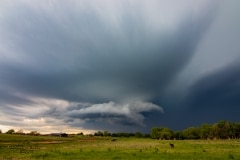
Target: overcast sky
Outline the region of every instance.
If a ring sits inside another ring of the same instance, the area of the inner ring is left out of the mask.
[[[103,0],[12,0],[0,0],[0,128],[4,131],[12,128],[16,130],[22,129],[26,132],[36,130],[42,133],[57,132],[81,132],[90,133],[98,130],[133,132],[137,131],[148,132],[152,126],[166,126],[176,130],[205,123],[213,123],[223,119],[231,121],[240,121],[240,0],[221,0],[217,1],[201,0]]]

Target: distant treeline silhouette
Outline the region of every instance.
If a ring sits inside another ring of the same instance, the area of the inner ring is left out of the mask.
[[[107,131],[102,132],[100,131],[94,133],[94,136],[102,136],[123,137],[130,137],[145,138],[150,137],[154,139],[159,139],[168,140],[177,139],[181,140],[186,139],[239,139],[240,137],[240,122],[236,123],[223,120],[217,123],[211,124],[203,124],[198,127],[190,127],[180,131],[174,131],[166,127],[153,127],[151,130],[150,134],[144,134],[140,132],[132,133],[121,132],[117,133],[110,133]]]
[[[151,138],[158,139],[164,139],[168,140],[175,139],[239,139],[240,137],[240,122],[236,123],[223,120],[217,123],[211,124],[202,124],[201,126],[197,127],[190,127],[185,129],[181,131],[172,131],[171,129],[163,127],[153,127],[151,130]]]
[[[97,131],[96,133],[92,134],[88,134],[88,136],[92,136],[111,137],[126,137],[147,138],[158,139],[167,140],[171,140],[175,139],[179,140],[190,139],[239,139],[240,137],[240,122],[235,123],[223,120],[217,123],[211,124],[203,124],[197,127],[190,127],[180,131],[174,131],[166,127],[155,127],[151,128],[150,134],[144,134],[140,132],[131,133],[125,132],[111,133],[107,131]],[[6,132],[6,134],[16,134],[25,135],[22,130],[15,132],[14,129],[11,129]],[[36,136],[40,135],[40,133],[36,131],[32,131],[27,135],[36,135]],[[83,132],[81,132],[75,135],[79,135],[84,136]],[[0,128],[0,133],[2,133],[1,129]],[[67,135],[63,137],[67,137]]]

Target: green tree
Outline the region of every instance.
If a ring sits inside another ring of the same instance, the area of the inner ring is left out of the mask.
[[[199,129],[200,133],[199,134],[200,138],[203,139],[213,138],[212,133],[211,135],[212,129],[212,125],[206,124],[202,124]]]
[[[219,122],[214,124],[213,127],[213,133],[215,138],[225,139],[230,138],[230,137],[232,134],[233,130],[231,125],[230,122],[228,122],[224,120],[220,121]]]
[[[174,134],[173,131],[168,128],[164,127],[153,127],[151,130],[151,138],[156,139],[165,139],[170,140],[168,139],[173,139],[174,137],[173,138]]]
[[[152,128],[151,129],[151,138],[155,139],[159,139],[160,137],[160,133],[161,129],[158,127],[154,127]]]
[[[103,136],[103,132],[99,131],[95,133],[94,132],[94,136]]]
[[[76,134],[78,135],[82,135],[83,137],[84,133],[82,132]]]
[[[239,140],[240,136],[240,123],[234,123],[233,128],[233,132],[234,138],[238,138]]]
[[[24,133],[22,129],[19,130],[15,133],[18,134],[23,135]]]
[[[199,139],[200,138],[199,133],[199,128],[195,127],[190,127],[188,128],[184,130],[183,130],[182,134],[183,132],[183,137],[186,139]]]
[[[180,140],[183,140],[184,138],[183,133],[182,135],[182,131],[177,131],[173,133],[173,138]]]
[[[40,133],[36,131],[32,131],[28,134],[31,135],[37,136],[41,134]]]
[[[142,136],[144,135],[140,132],[136,132],[135,135],[135,137],[140,138],[144,137]]]
[[[109,137],[109,133],[106,129],[103,133],[103,136],[107,137],[108,135]]]
[[[15,133],[15,130],[14,129],[10,129],[5,133],[7,134],[11,134]]]
[[[167,140],[173,139],[173,131],[168,128],[161,128],[160,131],[159,136],[160,134],[160,139],[164,139]]]

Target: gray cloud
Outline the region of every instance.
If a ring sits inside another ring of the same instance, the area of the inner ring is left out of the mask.
[[[77,101],[91,101],[96,100],[103,101],[107,101],[123,99],[130,97],[139,97],[148,99],[153,97],[164,89],[168,84],[183,68],[192,57],[199,40],[208,25],[211,21],[211,16],[207,14],[200,17],[184,19],[176,24],[176,29],[170,29],[160,26],[163,30],[157,28],[150,31],[143,24],[148,22],[137,14],[142,14],[141,9],[135,8],[136,15],[132,13],[128,8],[124,10],[115,6],[120,13],[117,14],[117,26],[111,21],[110,17],[104,17],[100,14],[91,8],[80,10],[78,14],[74,14],[75,10],[67,10],[63,8],[61,12],[57,9],[53,15],[47,14],[45,10],[34,10],[30,5],[23,5],[11,14],[7,24],[3,19],[3,27],[1,30],[5,31],[4,41],[9,42],[5,47],[13,43],[15,46],[13,54],[18,57],[20,62],[11,61],[1,66],[2,72],[9,71],[2,74],[5,84],[25,92],[42,96],[55,96],[59,98],[69,99]],[[56,8],[63,7],[61,4],[54,4]]]
[[[141,113],[142,112],[148,112],[154,110],[163,112],[162,108],[154,104],[147,102],[143,102],[137,101],[139,102],[135,102],[124,104],[117,104],[113,102],[98,104],[91,105],[80,109],[75,110],[71,110],[68,114],[72,117],[87,118],[91,117],[91,115],[95,115],[94,118],[99,117],[105,118],[110,119],[111,123],[112,123],[117,119],[122,118],[120,117],[127,118],[129,123],[143,125],[144,117]]]
[[[59,123],[74,127],[81,127],[92,129],[102,127],[108,129],[117,125],[121,129],[129,129],[134,123],[138,129],[151,122],[150,115],[163,112],[164,104],[170,104],[164,101],[165,93],[194,56],[198,46],[215,17],[216,11],[215,5],[200,1],[196,4],[187,0],[183,2],[190,8],[185,8],[181,2],[177,8],[173,6],[173,2],[155,1],[135,1],[131,2],[125,1],[104,1],[103,3],[82,1],[59,2],[55,1],[43,2],[32,2],[23,0],[16,3],[6,3],[0,13],[0,44],[0,96],[0,107],[5,109],[1,112],[10,115],[13,108],[21,114],[14,116],[33,118],[45,118],[44,122],[54,117]],[[27,116],[32,109],[37,113]],[[172,11],[167,11],[166,7],[174,7]]]
[[[190,100],[190,105],[187,106],[201,106],[196,108],[214,108],[217,110],[222,108],[228,108],[237,111],[240,104],[240,101],[238,97],[240,96],[240,68],[239,61],[236,61],[236,62],[220,69],[203,77],[194,83],[190,89],[190,93],[187,97],[186,99]]]
[[[190,85],[190,87],[181,92],[184,96],[175,102],[170,104],[176,107],[174,108],[179,108],[171,111],[172,115],[171,117],[177,121],[181,121],[184,127],[195,125],[199,125],[202,123],[214,123],[222,119],[226,119],[230,121],[239,121],[239,117],[238,113],[240,112],[239,108],[240,102],[239,100],[240,92],[239,82],[240,78],[239,68],[239,64],[238,60],[225,66],[206,74]],[[175,125],[170,121],[168,123],[173,126]]]

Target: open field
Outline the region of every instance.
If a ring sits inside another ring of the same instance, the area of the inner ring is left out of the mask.
[[[36,136],[16,135],[0,134],[0,160],[18,160],[47,159],[51,160],[68,159],[75,160],[73,159],[90,160],[104,160],[108,159],[112,160],[123,159],[123,160],[130,159],[158,159],[162,160],[167,159],[193,159],[206,160],[213,159],[217,160],[236,159],[240,159],[240,140],[167,140],[155,140],[147,138],[117,138],[116,141],[112,141],[112,137],[106,138],[97,137],[77,136],[64,138],[58,137]],[[173,143],[175,147],[171,149],[169,143]]]

